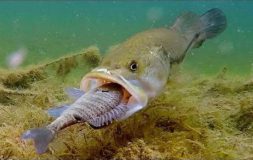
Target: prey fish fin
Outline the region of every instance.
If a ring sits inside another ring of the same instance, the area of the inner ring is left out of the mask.
[[[71,106],[68,104],[63,104],[63,105],[55,107],[52,108],[47,110],[47,113],[51,116],[55,118],[59,117],[62,113],[63,112]],[[67,88],[66,87],[65,92],[71,99],[75,101],[76,100],[81,97],[81,96],[85,94],[85,92],[79,89],[75,88]]]
[[[70,108],[70,105],[66,104],[63,104],[65,105],[55,107],[53,108],[48,109],[47,112],[50,116],[56,118],[60,116],[63,112],[69,108]]]
[[[36,152],[39,154],[45,153],[46,152],[48,148],[48,144],[53,140],[54,136],[54,135],[49,129],[45,128],[37,128],[26,131],[22,136],[22,139],[30,139],[34,140],[34,144],[36,149]]]
[[[73,88],[69,87],[70,88],[65,88],[65,90],[64,90],[67,95],[73,100],[77,100],[79,98],[83,95],[85,94],[85,92],[77,88]]]

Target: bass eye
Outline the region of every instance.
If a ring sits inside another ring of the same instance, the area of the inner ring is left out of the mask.
[[[130,70],[132,71],[136,71],[138,67],[138,65],[136,61],[131,61],[130,65],[129,66]]]

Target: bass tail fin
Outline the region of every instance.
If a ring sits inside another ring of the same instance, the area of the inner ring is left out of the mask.
[[[208,39],[212,38],[216,36],[225,30],[227,25],[227,22],[225,14],[219,9],[218,8],[214,8],[207,11],[207,12],[200,16],[200,26],[201,28],[199,34],[204,34],[202,35],[204,39]]]
[[[189,41],[189,44],[184,54],[186,54],[186,52],[192,48],[196,48],[200,47],[205,40],[208,39],[212,38],[216,36],[225,30],[227,25],[227,22],[225,14],[219,9],[217,8],[213,8],[204,13],[204,14],[200,16],[192,12],[188,12],[179,17],[171,28],[175,30],[186,37]]]

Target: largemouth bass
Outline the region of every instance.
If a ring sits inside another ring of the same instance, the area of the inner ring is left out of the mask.
[[[165,28],[160,28],[148,30],[137,34],[110,50],[106,55],[99,66],[84,76],[81,82],[80,89],[86,93],[77,100],[74,104],[69,107],[63,108],[64,112],[58,115],[61,116],[45,128],[33,129],[25,133],[23,138],[30,138],[34,139],[36,148],[38,153],[42,153],[46,151],[48,143],[52,140],[56,132],[65,127],[74,123],[81,122],[87,122],[95,127],[99,127],[109,123],[113,120],[122,120],[132,115],[147,106],[148,101],[161,93],[166,84],[172,66],[176,63],[180,63],[191,49],[200,47],[205,40],[212,38],[224,31],[226,27],[226,18],[224,14],[221,10],[214,8],[199,16],[192,12],[188,12],[179,17],[171,27]],[[104,99],[106,93],[100,94],[95,90],[109,83],[108,90],[109,97]],[[100,102],[104,102],[104,105],[96,105]],[[110,86],[114,83],[114,87]]]
[[[84,76],[81,82],[81,89],[87,91],[108,82],[116,83],[120,85],[129,92],[131,96],[127,104],[127,113],[121,118],[123,119],[128,117],[147,106],[148,101],[162,92],[168,79],[172,65],[181,62],[185,56],[191,49],[200,47],[203,43],[205,41],[216,36],[225,30],[226,26],[226,18],[224,14],[220,9],[214,8],[201,15],[200,16],[192,12],[187,12],[178,18],[172,26],[168,28],[160,28],[148,30],[137,34],[129,38],[129,39],[115,47],[106,54],[99,67],[95,68],[89,73]]]

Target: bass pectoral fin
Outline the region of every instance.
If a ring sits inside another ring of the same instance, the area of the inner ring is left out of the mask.
[[[127,111],[126,111],[125,115],[120,118],[119,119],[119,120],[123,120],[126,119],[142,109],[147,105],[144,105],[137,102],[134,98],[131,97],[128,102],[127,106],[125,107],[127,107]]]

